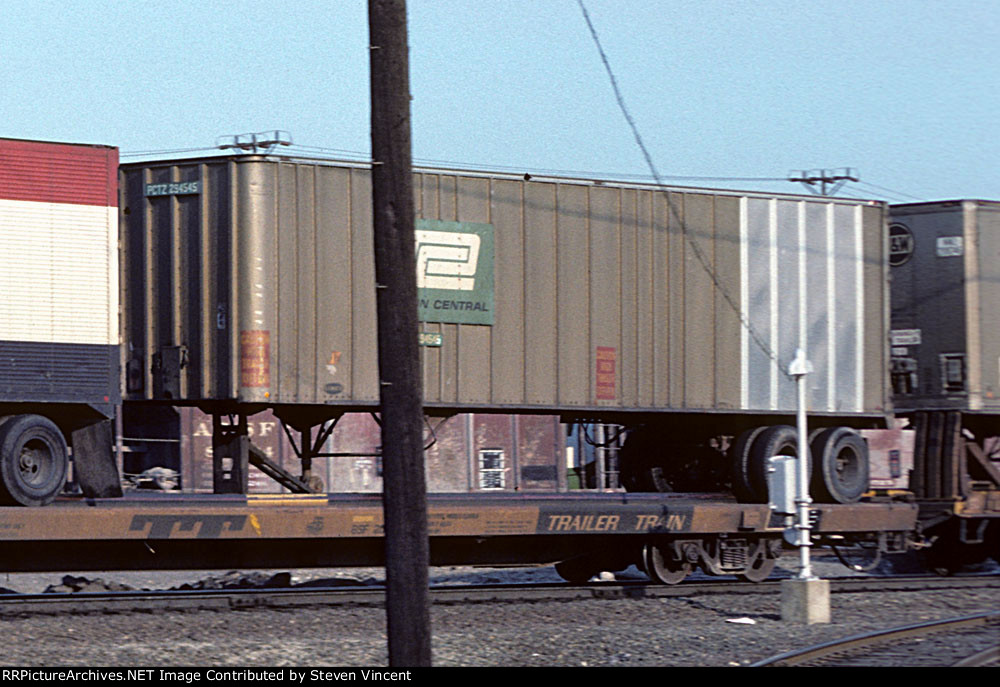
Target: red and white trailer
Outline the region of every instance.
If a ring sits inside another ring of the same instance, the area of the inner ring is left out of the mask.
[[[74,460],[86,462],[88,454],[107,456],[111,433],[109,420],[119,399],[117,148],[112,147],[0,139],[0,386],[0,503],[38,506],[50,502],[63,489],[68,469],[68,444],[73,446]]]

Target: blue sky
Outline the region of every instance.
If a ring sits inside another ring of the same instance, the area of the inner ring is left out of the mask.
[[[661,174],[672,184],[806,192],[790,182],[725,182],[711,177],[783,177],[792,169],[856,167],[864,184],[847,186],[845,194],[901,201],[965,197],[1000,199],[1000,136],[995,123],[1000,112],[1000,2],[874,0],[870,2],[584,0],[628,104]],[[112,144],[126,152],[212,147],[218,136],[283,128],[299,143],[364,157],[369,149],[367,7],[362,0],[262,2],[142,2],[6,0],[0,25],[0,136]],[[576,0],[409,0],[414,157],[418,160],[530,171],[562,171],[593,176],[650,174],[622,114]]]

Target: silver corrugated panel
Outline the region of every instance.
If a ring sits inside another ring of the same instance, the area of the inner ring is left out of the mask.
[[[743,271],[742,306],[745,320],[750,324],[742,330],[743,408],[794,411],[796,399],[794,381],[784,373],[797,348],[804,350],[816,369],[808,378],[809,410],[836,413],[857,413],[872,409],[868,399],[873,386],[879,399],[884,383],[868,358],[882,353],[868,341],[884,337],[884,316],[870,305],[884,302],[885,286],[881,256],[881,222],[872,216],[866,224],[863,206],[824,201],[747,198],[743,201],[741,247]],[[864,239],[867,234],[875,234],[875,241]]]
[[[784,411],[792,407],[792,386],[780,371],[803,345],[818,367],[811,380],[813,409],[839,413],[877,413],[885,410],[884,357],[886,324],[883,207],[845,201],[548,179],[424,170],[415,174],[425,397],[428,407],[586,412],[599,410]],[[251,157],[123,166],[121,184],[125,239],[125,316],[131,398],[198,402],[232,399],[251,403],[329,405],[358,409],[378,403],[370,174],[359,165]],[[173,194],[148,196],[148,183],[179,190]]]

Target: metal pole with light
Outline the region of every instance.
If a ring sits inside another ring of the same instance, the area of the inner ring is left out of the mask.
[[[806,376],[814,369],[802,349],[797,349],[795,357],[788,369],[788,374],[796,381],[797,397],[797,448],[795,501],[796,520],[794,527],[786,531],[786,538],[799,548],[800,570],[798,578],[782,580],[782,618],[789,621],[809,624],[830,622],[830,604],[829,581],[816,578],[811,567],[809,549],[811,545],[811,535],[809,521],[809,512],[812,501],[809,495],[809,466],[810,458],[806,420],[806,407],[807,397]]]
[[[789,375],[795,379],[797,394],[797,449],[796,478],[796,521],[795,528],[796,532],[795,543],[799,547],[800,561],[799,579],[815,579],[811,567],[809,548],[811,544],[809,517],[809,508],[812,502],[808,492],[809,482],[809,454],[806,412],[806,376],[813,371],[813,367],[802,349],[797,349],[795,357],[789,367]]]

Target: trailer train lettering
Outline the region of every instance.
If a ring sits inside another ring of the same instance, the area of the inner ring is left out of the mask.
[[[548,531],[613,531],[617,530],[620,519],[619,515],[549,515]]]
[[[687,516],[680,514],[676,514],[658,515],[654,514],[652,515],[638,515],[636,529],[640,531],[657,530],[684,531],[687,523]]]
[[[546,530],[550,532],[599,532],[622,531],[620,515],[547,515],[548,520]],[[688,516],[684,514],[640,514],[636,516],[634,530],[639,532],[652,531],[686,531],[689,524]],[[629,531],[633,528],[625,527],[623,531]]]

